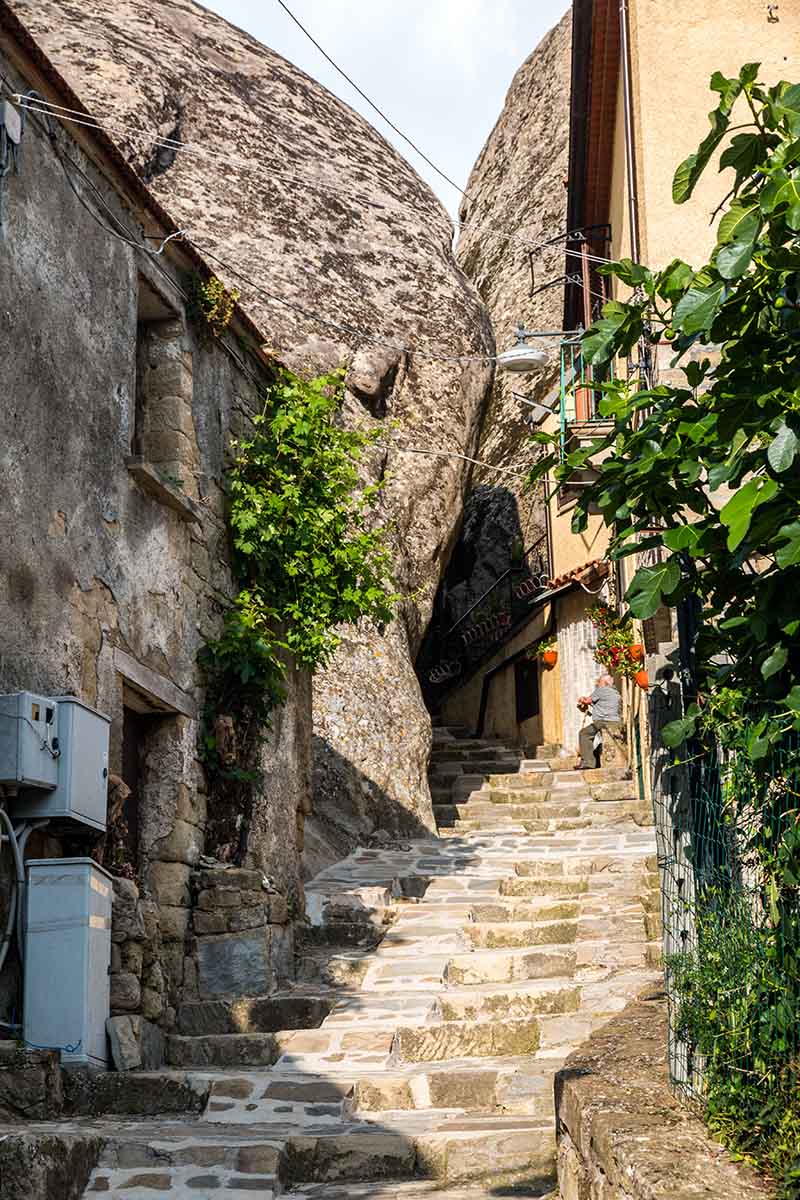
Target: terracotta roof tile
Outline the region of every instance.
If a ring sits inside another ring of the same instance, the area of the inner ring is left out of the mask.
[[[605,577],[609,572],[609,563],[603,559],[594,559],[554,578],[548,580],[548,587],[552,589],[563,586],[572,581],[579,582],[591,577]]]

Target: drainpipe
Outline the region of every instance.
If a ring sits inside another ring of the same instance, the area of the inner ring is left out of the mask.
[[[625,150],[631,247],[631,259],[638,264],[640,260],[639,208],[634,132],[630,39],[629,0],[620,0],[620,27],[621,61],[623,80]]]

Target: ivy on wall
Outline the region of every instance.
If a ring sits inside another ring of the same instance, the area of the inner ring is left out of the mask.
[[[372,514],[382,483],[363,485],[358,469],[363,454],[382,434],[343,428],[337,418],[344,390],[344,371],[307,381],[281,369],[248,436],[233,444],[234,461],[228,475],[229,505],[228,521],[233,543],[233,568],[240,590],[225,614],[221,635],[204,646],[199,657],[208,679],[201,748],[214,800],[211,839],[227,858],[240,856],[258,777],[258,753],[275,708],[284,701],[288,662],[313,672],[328,663],[340,641],[339,626],[367,618],[381,627],[391,621],[395,599],[390,579],[391,562],[383,528],[376,527]]]

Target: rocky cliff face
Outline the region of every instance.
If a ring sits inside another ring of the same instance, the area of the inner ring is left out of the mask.
[[[410,166],[360,117],[289,62],[190,0],[11,0],[13,8],[192,239],[225,279],[241,289],[243,303],[283,359],[300,370],[324,370],[345,361],[350,368],[347,419],[370,424],[392,420],[391,442],[372,466],[389,477],[381,517],[391,522],[399,591],[415,594],[384,638],[369,628],[349,629],[333,665],[315,681],[316,768],[315,815],[307,828],[310,871],[376,828],[407,831],[433,825],[425,774],[431,731],[412,666],[461,508],[467,468],[463,461],[403,454],[399,444],[474,454],[491,371],[480,356],[493,353],[492,337],[484,309],[453,259],[448,216]],[[479,361],[456,363],[402,353],[396,345],[473,356]],[[324,324],[340,322],[390,343],[389,348]],[[155,143],[165,135],[190,145],[173,151]]]
[[[514,327],[521,319],[530,330],[561,329],[563,317],[563,287],[554,287],[531,297],[531,290],[564,274],[564,243],[535,251],[531,249],[565,231],[568,157],[571,33],[571,15],[569,11],[516,72],[507,95],[505,106],[472,171],[460,213],[463,226],[457,249],[458,261],[477,288],[490,313],[499,350],[511,345]],[[553,340],[549,367],[538,377],[497,374],[481,438],[480,459],[524,473],[531,460],[532,449],[526,445],[531,410],[514,398],[513,391],[537,400],[546,396],[558,378],[558,346]],[[498,505],[506,510],[506,523],[513,525],[515,516],[526,547],[543,531],[543,513],[539,494],[524,493],[520,479],[477,469],[464,529],[481,528],[484,509],[487,521],[494,522]],[[489,573],[505,571],[509,561],[495,552]],[[516,497],[517,513],[513,513],[509,493]]]

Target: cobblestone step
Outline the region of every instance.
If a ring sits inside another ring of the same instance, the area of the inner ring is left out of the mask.
[[[107,1148],[86,1198],[102,1192],[119,1200],[262,1197],[291,1200],[488,1200],[491,1195],[544,1196],[554,1180],[553,1075],[569,1052],[651,981],[658,956],[659,907],[653,830],[623,771],[572,771],[551,745],[529,760],[499,741],[467,738],[443,728],[435,730],[431,781],[442,838],[358,851],[309,882],[307,895],[311,926],[298,940],[297,985],[275,996],[197,1001],[183,1006],[167,1050],[179,1076],[210,1100],[203,1116],[182,1126],[169,1119],[157,1125],[117,1119],[102,1126]]]
[[[303,1188],[302,1192],[293,1192],[285,1194],[285,1200],[496,1200],[498,1193],[490,1184],[487,1189],[472,1186],[462,1187],[447,1187],[444,1191],[429,1183],[394,1181],[356,1185],[312,1185]],[[529,1186],[515,1186],[513,1194],[514,1200],[537,1200],[549,1197],[555,1200],[555,1194],[551,1190],[551,1181],[545,1178],[540,1185],[533,1183]]]
[[[487,983],[504,983],[530,979],[542,979],[573,975],[577,964],[577,956],[573,946],[549,946],[545,949],[525,950],[510,952],[480,951],[455,957],[448,962],[445,971],[445,977],[449,985],[467,985]]]
[[[464,928],[465,932],[474,949],[498,949],[509,948],[520,949],[551,945],[567,945],[577,940],[578,926],[577,920],[555,920],[550,921],[490,923],[474,923]]]
[[[284,996],[248,997],[182,1003],[177,1014],[178,1034],[191,1037],[212,1034],[269,1033],[292,1029],[301,1029],[319,1026],[335,1004],[333,997],[303,996],[292,993]]]
[[[525,1118],[476,1116],[429,1121],[427,1129],[418,1127],[411,1119],[401,1123],[393,1122],[394,1128],[352,1126],[347,1132],[291,1138],[286,1147],[286,1183],[302,1194],[304,1183],[372,1181],[389,1178],[398,1180],[429,1179],[448,1184],[489,1184],[496,1189],[533,1176],[543,1180],[553,1175],[555,1150],[551,1125],[546,1122],[537,1123]]]

